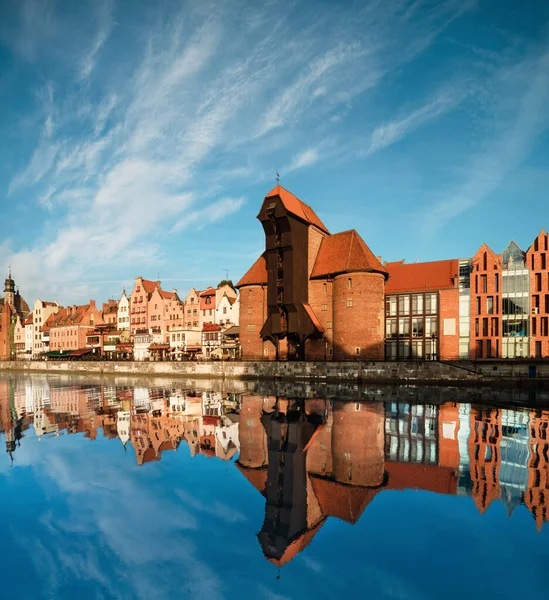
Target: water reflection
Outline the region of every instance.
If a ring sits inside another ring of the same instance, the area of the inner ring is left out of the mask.
[[[496,500],[503,502],[509,518],[520,504],[526,507],[540,530],[547,521],[549,496],[549,409],[506,408],[453,402],[422,404],[403,400],[375,401],[341,401],[251,395],[189,389],[52,383],[45,379],[13,379],[0,379],[0,431],[4,434],[7,457],[16,466],[18,450],[34,432],[37,440],[78,433],[89,440],[117,438],[127,451],[134,451],[136,464],[143,467],[185,444],[192,455],[230,461],[257,491],[265,497],[265,517],[257,538],[265,558],[279,567],[290,562],[309,545],[330,516],[355,525],[375,498],[390,490],[419,489],[446,495],[471,497],[481,514]]]

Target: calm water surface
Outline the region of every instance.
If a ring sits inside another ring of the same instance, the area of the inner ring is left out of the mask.
[[[430,404],[428,392],[415,391],[412,402],[377,390],[376,401],[346,401],[251,395],[173,387],[166,388],[92,383],[66,378],[0,377],[0,475],[0,575],[4,597],[69,599],[254,598],[274,600],[296,598],[541,598],[549,595],[546,573],[549,556],[549,410],[538,408],[505,409],[483,404],[456,402],[449,391],[440,403]]]

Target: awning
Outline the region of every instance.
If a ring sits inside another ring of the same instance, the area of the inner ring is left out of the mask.
[[[223,350],[219,347],[215,349],[210,353],[210,356],[215,356],[222,357],[223,355]]]
[[[78,350],[68,353],[69,358],[70,357],[79,357],[88,354],[92,352],[92,349],[78,349]]]
[[[129,343],[118,343],[120,344],[116,344],[116,350],[119,351],[126,352],[133,351],[133,344]]]
[[[201,352],[202,349],[201,346],[187,346],[186,351],[187,352]]]
[[[151,350],[168,350],[170,349],[170,345],[168,344],[151,344],[148,349]]]

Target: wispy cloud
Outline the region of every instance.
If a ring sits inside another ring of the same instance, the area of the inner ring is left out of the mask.
[[[245,198],[224,198],[217,201],[213,202],[201,209],[193,211],[179,220],[173,227],[172,232],[176,232],[181,231],[192,226],[194,228],[199,230],[209,224],[217,222],[236,212],[242,207],[245,202]]]
[[[80,80],[86,80],[91,74],[95,66],[98,53],[111,34],[114,24],[112,17],[112,4],[111,0],[101,0],[98,4],[99,28],[95,37],[93,40],[89,49],[81,61],[79,68],[79,76]]]
[[[320,159],[320,153],[318,148],[310,148],[294,156],[292,161],[289,166],[285,170],[286,172],[290,172],[298,169],[311,166],[317,163]]]
[[[114,26],[112,2],[102,2],[93,31],[86,39],[69,40],[71,24],[50,16],[65,43],[64,56],[77,46],[86,48],[70,82],[66,80],[67,64],[45,86],[37,107],[42,128],[27,164],[14,175],[8,188],[12,198],[47,209],[51,217],[39,234],[11,256],[0,256],[0,262],[19,263],[19,286],[38,296],[37,284],[51,290],[62,271],[69,291],[71,282],[109,279],[113,264],[122,262],[128,271],[165,260],[163,242],[167,234],[185,235],[190,228],[205,227],[237,214],[246,200],[240,183],[254,183],[262,172],[273,173],[277,165],[288,165],[287,171],[310,167],[345,148],[324,147],[334,128],[341,128],[354,100],[410,59],[410,48],[427,48],[433,35],[463,9],[453,0],[437,4],[445,9],[423,12],[420,18],[403,10],[411,3],[401,0],[390,5],[374,2],[356,12],[328,6],[319,14],[307,3],[285,2],[276,10],[243,0],[229,4],[187,2],[179,12],[160,13],[154,25],[141,30],[134,22],[132,39],[122,39],[122,28]],[[382,148],[447,108],[440,99],[376,133],[372,147]],[[110,52],[115,40],[130,50],[125,54]],[[98,73],[111,84],[106,87],[95,85]]]
[[[458,105],[466,97],[466,88],[462,85],[462,89],[448,90],[440,92],[431,100],[427,104],[415,109],[408,114],[399,118],[376,127],[371,136],[370,143],[364,154],[370,155],[374,154],[392,145],[401,140],[408,134],[440,116]]]
[[[445,198],[439,199],[422,211],[421,219],[425,233],[433,234],[437,232],[451,220],[480,203],[499,187],[507,175],[519,166],[530,154],[540,136],[549,130],[549,115],[547,108],[549,101],[549,46],[536,57],[527,59],[514,66],[499,70],[487,85],[490,89],[490,96],[495,100],[489,110],[489,120],[490,126],[480,152],[473,155],[466,167],[467,175],[464,183],[456,189],[449,190]]]

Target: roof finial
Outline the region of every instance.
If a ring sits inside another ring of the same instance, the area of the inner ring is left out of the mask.
[[[12,276],[11,271],[11,265],[9,265],[8,270],[8,279],[11,279]]]
[[[280,183],[280,175],[277,169],[276,174],[276,180],[278,186]]]

